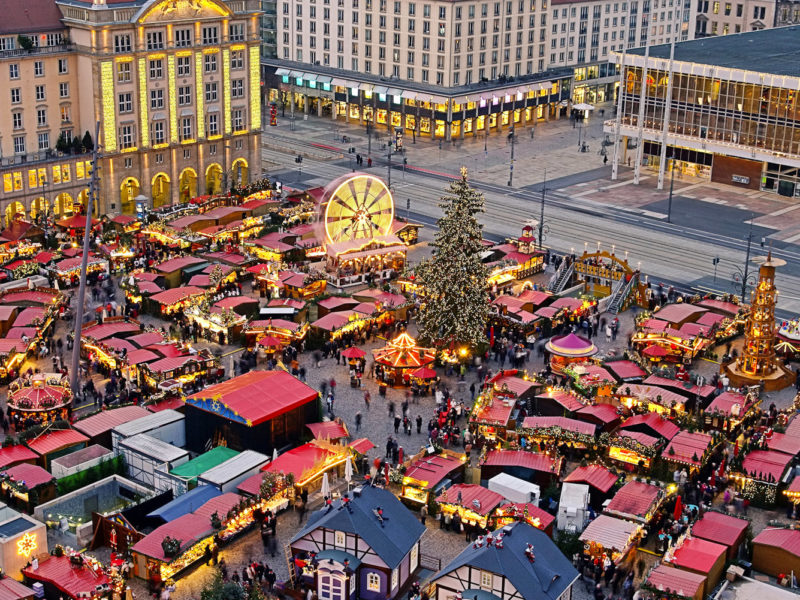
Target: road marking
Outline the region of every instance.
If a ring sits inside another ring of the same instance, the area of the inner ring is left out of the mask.
[[[796,210],[800,208],[800,204],[795,204],[768,214],[767,216],[778,216]]]
[[[700,201],[709,203],[718,204],[727,204],[727,201],[712,197],[702,197],[704,198],[699,198]]]
[[[781,241],[788,243],[792,243],[797,241],[800,240],[800,233],[799,233]]]
[[[749,219],[743,222],[745,224],[750,224],[755,225],[759,227],[771,229],[778,231],[783,229],[782,227],[770,225],[768,224],[758,223],[754,220]]]
[[[667,217],[669,215],[662,213],[645,210],[641,210],[643,215],[648,217],[662,219]]]

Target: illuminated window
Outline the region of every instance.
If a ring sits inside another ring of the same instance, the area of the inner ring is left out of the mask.
[[[118,62],[117,65],[117,81],[120,83],[126,83],[131,81],[131,62]]]
[[[335,531],[335,535],[334,544],[337,547],[345,547],[346,540],[346,536],[344,532],[340,531]]]
[[[71,113],[70,106],[66,105],[60,107],[61,123],[67,123],[71,122]]]
[[[482,589],[492,590],[493,585],[493,573],[489,571],[480,571],[480,585]]]
[[[61,167],[62,178],[62,182],[67,183],[71,181],[71,172],[70,165],[64,163]]]
[[[3,188],[5,193],[9,193],[13,191],[13,177],[11,173],[5,173],[3,176]]]
[[[20,171],[16,171],[13,173],[14,179],[14,191],[18,191],[22,190],[22,182],[23,184],[22,176],[22,172]]]
[[[52,171],[53,181],[54,184],[58,184],[61,183],[61,171],[60,167],[57,165],[52,167]]]
[[[186,77],[191,76],[191,56],[178,56],[177,59],[177,75],[181,77]]]
[[[374,592],[380,592],[380,576],[376,573],[371,572],[367,574],[367,590]]]

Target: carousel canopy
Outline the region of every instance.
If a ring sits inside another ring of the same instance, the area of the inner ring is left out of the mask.
[[[17,407],[23,406],[30,409],[53,408],[57,406],[68,402],[70,398],[70,393],[69,389],[66,385],[57,385],[49,382],[47,377],[36,377],[15,391],[9,391],[9,401],[12,406]]]
[[[401,369],[411,368],[415,369],[429,364],[435,360],[435,351],[431,348],[424,348],[417,345],[415,340],[408,335],[405,331],[389,342],[384,348],[372,350],[376,362],[392,368]]]
[[[563,336],[553,337],[546,345],[546,349],[552,354],[568,358],[588,357],[597,353],[598,349],[592,342],[583,337],[571,333]]]
[[[278,348],[284,343],[279,339],[271,335],[267,335],[259,340],[258,343],[261,346],[271,348]]]
[[[434,369],[427,367],[420,367],[411,372],[411,376],[421,379],[433,379],[438,375]]]
[[[342,357],[350,359],[357,359],[362,358],[366,355],[365,351],[359,348],[355,347],[350,347],[340,352]]]
[[[56,224],[57,226],[69,229],[81,229],[85,228],[86,220],[86,215],[74,215],[74,216],[60,220]],[[99,220],[95,219],[91,219],[91,225],[93,226],[99,223]]]

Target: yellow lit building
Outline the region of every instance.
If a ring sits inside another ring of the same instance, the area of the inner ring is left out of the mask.
[[[259,66],[259,0],[10,0],[9,13],[35,10],[40,15],[34,28],[27,19],[15,18],[0,24],[0,78],[10,90],[0,95],[1,207],[7,219],[17,214],[33,217],[43,214],[70,215],[86,202],[91,171],[89,152],[65,153],[59,138],[82,138],[87,131],[94,139],[95,123],[100,122],[99,201],[93,211],[98,214],[135,214],[137,201],[151,208],[186,202],[195,196],[219,192],[223,187],[249,180],[251,165],[260,173],[261,85]],[[32,49],[21,48],[22,38],[35,41]]]

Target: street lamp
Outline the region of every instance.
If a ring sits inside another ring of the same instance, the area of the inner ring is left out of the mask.
[[[747,287],[756,285],[757,275],[749,272],[749,267],[751,251],[751,247],[753,234],[753,224],[754,214],[751,214],[750,224],[747,239],[747,245],[746,256],[743,268],[736,266],[732,277],[732,282],[736,287],[741,283],[740,293],[742,302],[746,302]]]
[[[674,182],[675,164],[675,160],[673,155],[674,149],[671,153],[670,161],[671,173],[669,193],[668,200],[668,209],[667,222],[671,224],[671,214],[673,198]]]

